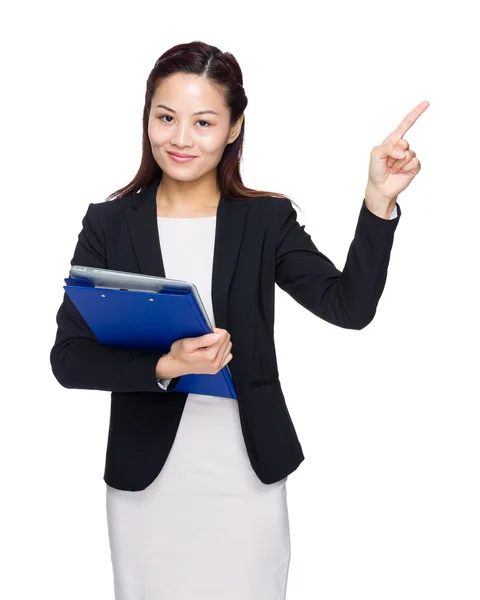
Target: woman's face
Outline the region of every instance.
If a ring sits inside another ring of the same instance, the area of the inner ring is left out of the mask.
[[[194,181],[216,168],[222,158],[225,147],[236,139],[240,131],[241,118],[235,127],[230,127],[230,116],[222,95],[205,78],[194,75],[181,73],[173,75],[159,84],[152,100],[148,124],[148,133],[153,155],[163,172],[173,179],[185,181]],[[176,152],[196,156],[192,161],[178,162],[172,159],[168,152]],[[235,130],[235,135],[230,134]]]

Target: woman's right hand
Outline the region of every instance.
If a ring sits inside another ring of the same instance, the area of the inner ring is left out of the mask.
[[[232,344],[230,340],[231,336],[225,329],[214,328],[214,334],[206,334],[198,337],[188,338],[183,338],[175,341],[171,346],[169,354],[171,358],[175,363],[179,373],[183,375],[188,374],[217,374],[233,357],[231,353]],[[221,335],[218,340],[212,339],[215,334]]]

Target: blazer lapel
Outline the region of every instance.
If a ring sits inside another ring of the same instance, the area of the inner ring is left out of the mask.
[[[216,326],[228,330],[228,316],[227,312],[228,300],[228,293],[243,235],[248,205],[247,199],[226,198],[222,193],[217,209],[212,278],[212,303]],[[157,178],[141,192],[132,196],[126,213],[126,217],[135,253],[140,267],[140,273],[161,277],[165,277],[165,271],[163,261],[157,221],[156,206],[156,191],[161,178]]]

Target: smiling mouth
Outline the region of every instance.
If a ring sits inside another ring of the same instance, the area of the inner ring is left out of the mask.
[[[194,158],[197,156],[187,154],[172,152],[168,152],[170,155],[175,156],[181,158]]]
[[[171,153],[168,153],[170,157],[173,161],[181,164],[182,163],[188,163],[194,160],[197,157],[193,156],[181,157]]]

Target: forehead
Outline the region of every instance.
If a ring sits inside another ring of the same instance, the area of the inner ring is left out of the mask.
[[[205,77],[189,74],[179,73],[174,75],[170,76],[159,83],[155,91],[152,101],[153,107],[160,101],[176,110],[180,110],[184,107],[192,110],[196,108],[213,109],[224,113],[227,109],[222,91],[218,87],[214,87],[210,81]]]

